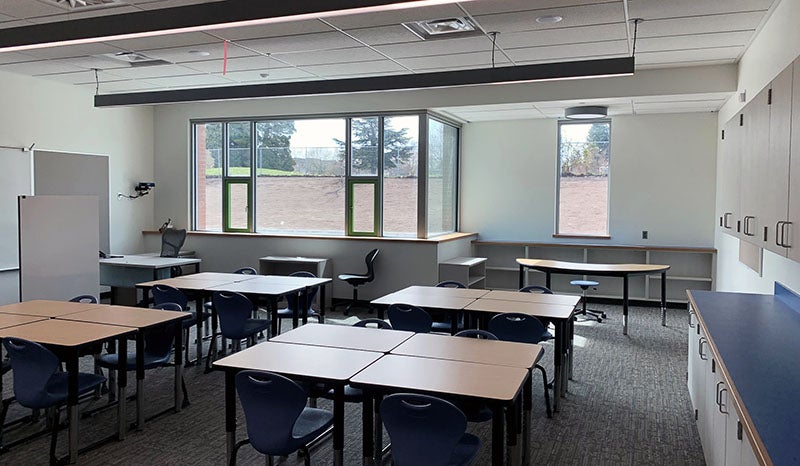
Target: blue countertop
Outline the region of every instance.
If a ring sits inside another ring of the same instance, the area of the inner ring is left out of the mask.
[[[709,337],[713,341],[740,399],[765,447],[769,457],[774,465],[800,465],[800,351],[800,311],[789,306],[793,300],[769,295],[701,291],[691,290],[691,296]]]

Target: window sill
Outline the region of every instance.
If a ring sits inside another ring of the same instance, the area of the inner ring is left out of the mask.
[[[188,231],[188,236],[220,236],[237,237],[260,238],[284,238],[303,239],[326,240],[346,240],[369,241],[413,242],[420,242],[441,243],[464,238],[477,237],[478,233],[460,232],[456,232],[425,239],[421,238],[387,237],[369,237],[347,236],[326,236],[304,235],[254,233],[216,232],[200,231]],[[161,232],[146,230],[141,233],[146,235],[151,234],[155,234],[160,235]]]
[[[583,239],[611,240],[611,236],[607,235],[580,235],[558,234],[553,234],[552,237],[555,238]]]

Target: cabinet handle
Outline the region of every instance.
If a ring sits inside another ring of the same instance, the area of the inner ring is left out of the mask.
[[[775,244],[780,247],[782,246],[780,241],[779,238],[780,232],[782,229],[782,224],[785,222],[781,221],[776,222],[775,235]]]
[[[716,403],[719,407],[721,404],[721,395],[720,386],[725,382],[721,381],[716,384],[716,388],[715,397]]]
[[[722,403],[722,394],[723,392],[727,392],[727,388],[722,388],[720,392],[720,401],[718,405],[719,412],[723,414],[728,414],[728,411],[723,409],[726,405]]]
[[[789,235],[786,234],[786,227],[792,225],[792,222],[784,221],[781,226],[781,246],[787,248],[792,248],[791,244],[787,243],[786,239]]]
[[[692,322],[692,317],[695,313],[694,312],[690,306],[688,313],[688,323],[690,328],[695,328],[695,326]]]
[[[699,340],[698,352],[701,359],[702,360],[707,360],[707,356],[703,353],[703,346],[707,341],[705,337],[701,337]]]
[[[745,216],[744,219],[744,232],[743,232],[745,236],[755,236],[755,234],[750,232],[750,221],[756,218],[753,216]]]
[[[733,215],[731,212],[725,212],[723,215],[723,227],[727,229],[731,229],[731,227],[728,222],[729,217]]]

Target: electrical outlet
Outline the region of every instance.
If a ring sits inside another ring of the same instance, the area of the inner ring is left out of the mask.
[[[642,239],[648,239],[648,232],[647,230],[643,230],[642,233]]]

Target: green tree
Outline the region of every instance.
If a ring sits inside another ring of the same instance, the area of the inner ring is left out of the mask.
[[[256,128],[257,167],[285,171],[293,171],[295,162],[291,155],[290,144],[291,136],[296,132],[293,120],[278,120],[272,121],[257,122]],[[250,166],[249,150],[242,150],[250,148],[251,142],[251,128],[249,122],[232,122],[228,125],[228,142],[229,162],[230,166]],[[206,128],[206,148],[222,148],[222,124],[208,124]]]
[[[376,173],[378,160],[376,156],[379,145],[379,125],[380,119],[375,117],[355,118],[351,119],[352,151],[352,168],[358,172]],[[411,136],[407,135],[407,128],[397,129],[385,124],[384,129],[384,150],[383,159],[384,169],[391,169],[409,160],[415,153],[416,147]],[[334,139],[335,143],[340,146],[340,156],[344,158],[345,150],[345,141]]]

